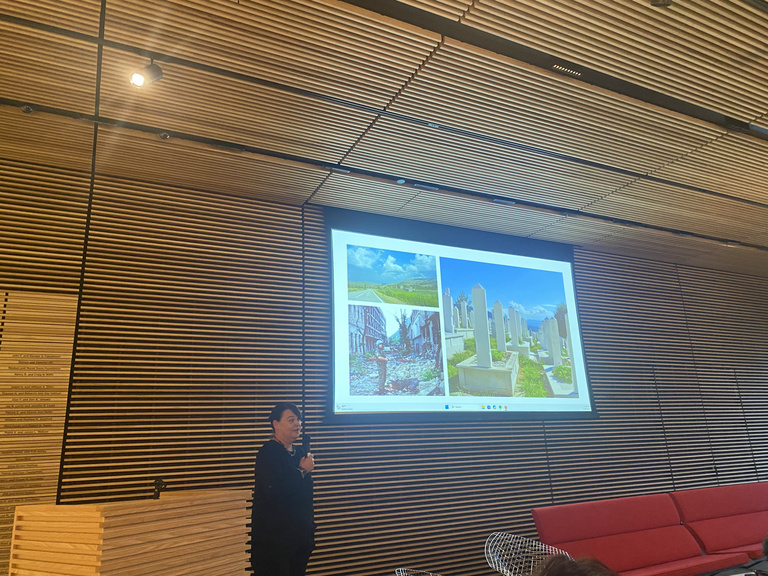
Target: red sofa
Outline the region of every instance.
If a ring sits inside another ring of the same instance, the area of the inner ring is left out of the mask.
[[[682,525],[678,510],[669,493],[647,495],[535,508],[532,512],[541,542],[564,550],[574,557],[595,557],[624,576],[693,576],[750,562],[749,556],[743,552],[703,555],[699,544],[688,529]]]
[[[751,483],[671,492],[670,494],[680,513],[683,523],[693,534],[707,554],[730,552],[745,552],[752,558],[759,558],[763,556],[761,543],[768,534],[768,482]]]

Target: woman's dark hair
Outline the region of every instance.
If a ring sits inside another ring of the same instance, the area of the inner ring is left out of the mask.
[[[597,559],[588,557],[575,559],[575,560],[564,554],[558,554],[549,557],[536,567],[534,574],[537,576],[619,576],[616,572]]]
[[[268,421],[274,430],[273,421],[279,421],[286,410],[290,410],[299,420],[303,420],[302,414],[299,409],[295,404],[287,402],[281,402],[276,405],[269,414]]]
[[[547,558],[537,566],[534,572],[536,576],[583,576],[579,567],[569,556],[562,554],[557,554]]]

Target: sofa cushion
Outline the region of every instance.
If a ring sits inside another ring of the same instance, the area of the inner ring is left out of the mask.
[[[755,557],[763,556],[760,544],[768,533],[768,512],[757,512],[755,513],[696,521],[686,524],[698,538],[707,553],[714,553],[726,550],[746,547],[759,554]]]
[[[671,492],[670,494],[678,508],[683,522],[687,523],[714,518],[733,516],[761,511],[768,511],[768,482],[757,482],[753,483],[722,486]]]
[[[716,555],[731,553],[741,553],[746,554],[751,559],[756,559],[760,558],[764,556],[762,549],[762,543],[758,544],[753,544],[742,546],[738,546],[721,550]]]
[[[682,520],[697,538],[705,552],[710,553],[733,551],[745,551],[754,559],[762,556],[761,542],[768,533],[768,482],[753,483],[714,487],[674,492],[670,494],[679,509]]]
[[[698,544],[689,532],[682,525],[677,525],[579,540],[558,543],[557,546],[575,557],[592,557],[597,558],[614,570],[619,572],[691,558],[701,558],[701,552]]]
[[[669,526],[680,526],[680,517],[676,507],[667,493],[656,494],[534,508],[532,512],[540,539],[547,544],[559,547],[560,543],[644,530]]]

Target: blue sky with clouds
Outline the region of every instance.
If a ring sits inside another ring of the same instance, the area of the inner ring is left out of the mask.
[[[381,284],[387,284],[414,279],[433,279],[437,278],[436,265],[436,260],[434,256],[405,252],[401,252],[361,246],[349,245],[347,249],[348,281],[353,282],[369,282]]]
[[[499,299],[506,312],[507,307],[512,306],[519,311],[521,315],[527,319],[540,321],[547,317],[553,317],[558,304],[566,302],[563,278],[562,273],[525,268],[444,258],[440,258],[442,294],[448,286],[454,303],[462,291],[472,300],[472,288],[479,283],[486,291],[487,309],[492,309],[494,302]]]

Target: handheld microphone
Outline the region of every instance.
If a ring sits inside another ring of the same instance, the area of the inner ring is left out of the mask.
[[[311,449],[311,436],[307,434],[304,434],[302,440],[302,446],[306,453],[310,453]]]

